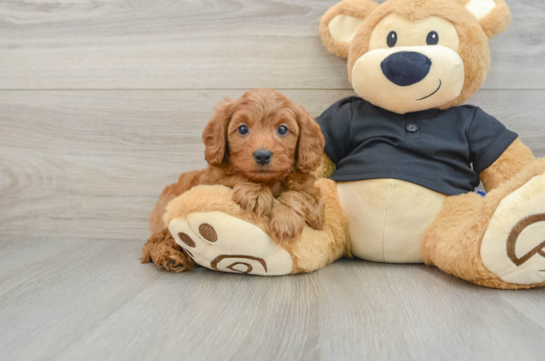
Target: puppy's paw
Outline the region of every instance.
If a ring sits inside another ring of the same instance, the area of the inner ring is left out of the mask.
[[[155,257],[154,262],[158,267],[169,272],[175,273],[179,273],[190,269],[193,262],[188,258],[186,254],[177,250],[173,248],[163,249],[163,251]]]
[[[270,213],[273,206],[274,197],[270,191],[264,191],[259,194],[256,199],[255,204],[254,212],[259,216],[268,216]]]
[[[257,184],[249,186],[248,185],[240,186],[235,186],[233,189],[233,201],[240,205],[244,210],[255,213],[259,217],[269,215],[271,210],[274,198],[270,190],[264,188]]]
[[[274,240],[281,244],[292,240],[301,235],[302,232],[305,225],[305,216],[285,204],[278,204],[273,211],[269,225],[270,234]]]
[[[161,232],[154,233],[148,240],[142,249],[143,255],[140,262],[145,263],[152,262],[159,268],[170,272],[177,273],[184,271],[196,266],[196,264],[176,242],[168,230],[165,229]]]

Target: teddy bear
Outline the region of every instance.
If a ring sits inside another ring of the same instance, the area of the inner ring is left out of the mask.
[[[328,52],[347,59],[349,79],[357,96],[338,101],[317,118],[326,141],[323,162],[316,174],[321,178],[316,184],[325,200],[325,219],[322,231],[306,227],[301,235],[287,243],[277,243],[268,234],[267,219],[248,215],[232,200],[232,190],[222,186],[196,186],[173,200],[167,206],[163,219],[175,241],[199,265],[219,271],[267,276],[312,272],[344,256],[389,263],[424,263],[472,283],[490,288],[511,289],[531,288],[545,285],[545,159],[537,159],[515,134],[478,107],[463,105],[482,85],[490,66],[489,39],[505,30],[511,21],[511,13],[504,0],[388,0],[380,4],[367,0],[345,0],[331,7],[321,19],[319,32]],[[485,186],[486,195],[473,192],[480,182]]]

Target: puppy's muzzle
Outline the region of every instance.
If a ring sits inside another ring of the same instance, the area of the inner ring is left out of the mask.
[[[430,71],[432,63],[428,57],[418,52],[403,51],[392,54],[382,61],[381,66],[384,76],[393,83],[399,86],[409,86],[418,83],[426,77]]]
[[[256,150],[253,154],[253,156],[256,162],[261,165],[265,165],[269,163],[272,157],[272,152],[269,150],[262,148]]]

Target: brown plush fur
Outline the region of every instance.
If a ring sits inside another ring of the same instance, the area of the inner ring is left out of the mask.
[[[331,37],[328,26],[329,22],[338,15],[346,15],[361,19],[366,19],[369,15],[378,5],[377,3],[369,0],[345,0],[332,7],[322,16],[319,29],[320,35],[324,44],[329,51],[338,56],[346,58],[349,54],[350,44],[348,44],[336,41]]]
[[[507,4],[504,0],[495,0],[496,6],[489,14],[480,20],[480,23],[484,31],[490,39],[506,30],[510,24],[512,19],[512,15],[510,10]],[[468,4],[471,0],[467,0]]]
[[[448,198],[440,214],[428,229],[423,239],[423,255],[425,263],[429,265],[434,265],[446,272],[476,284],[492,288],[513,289],[530,288],[545,285],[545,283],[525,285],[506,283],[486,269],[481,259],[480,254],[481,241],[495,210],[503,199],[527,183],[531,178],[545,173],[545,158],[534,161],[516,175],[493,190],[485,198],[473,193]]]
[[[206,182],[206,173],[205,169],[200,171],[194,171],[181,174],[177,182],[170,185],[165,188],[160,195],[155,207],[150,217],[150,229],[152,234],[164,232],[165,227],[163,221],[163,215],[167,205],[169,202],[187,190],[199,184],[202,184]]]
[[[163,232],[169,223],[163,223],[162,218],[167,205],[172,199],[199,184],[222,185],[233,188],[233,200],[244,209],[258,218],[270,216],[269,232],[275,241],[283,244],[299,236],[306,224],[315,229],[322,229],[324,219],[324,207],[319,190],[314,184],[317,178],[312,172],[320,165],[325,141],[319,127],[312,117],[305,110],[274,90],[268,89],[256,89],[246,93],[238,100],[226,100],[217,107],[215,114],[203,132],[203,141],[206,147],[205,158],[209,164],[208,169],[181,174],[178,182],[166,188],[162,193],[151,216],[150,225],[153,234],[148,243],[155,244],[162,234],[168,244],[172,244],[170,234]],[[165,255],[157,255],[152,252],[174,253],[179,251],[166,247],[152,247],[146,244],[142,261],[162,259]],[[270,163],[263,165],[258,164],[254,158],[254,152],[259,149],[266,149],[272,152]],[[281,125],[287,127],[288,133],[284,135],[277,132]],[[240,134],[238,130],[242,126],[246,126],[249,130],[247,134]],[[173,270],[168,264],[161,267],[173,271],[179,271],[178,264]],[[183,268],[187,268],[186,261]]]
[[[316,171],[314,172],[317,177],[320,178],[328,178],[332,176],[336,169],[336,166],[327,155],[325,152],[323,155],[322,161],[320,165]]]
[[[367,53],[372,32],[379,22],[388,15],[395,13],[412,21],[419,20],[431,16],[435,16],[446,19],[453,24],[457,31],[460,41],[460,47],[458,52],[464,63],[465,69],[465,80],[463,89],[459,97],[439,108],[447,109],[461,104],[471,97],[483,84],[489,69],[491,60],[488,39],[506,29],[510,22],[511,16],[509,9],[503,0],[496,0],[498,6],[480,21],[463,7],[470,1],[465,0],[389,0],[377,6],[368,1],[354,0],[345,0],[332,7],[321,19],[320,31],[323,42],[329,51],[339,56],[348,57],[347,63],[349,79],[356,62],[363,54]],[[350,15],[364,20],[348,47],[348,44],[344,44],[334,41],[329,34],[328,23],[338,14]]]
[[[500,184],[504,183],[517,174],[535,160],[535,158],[532,152],[528,147],[524,145],[520,139],[516,139],[494,163],[488,168],[480,173],[480,178],[487,192],[489,192],[493,189],[497,188]]]

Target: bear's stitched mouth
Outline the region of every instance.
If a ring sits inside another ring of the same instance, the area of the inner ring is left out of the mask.
[[[429,95],[422,98],[416,100],[416,101],[420,101],[428,98],[432,96],[438,92],[442,85],[442,82],[440,78],[439,81],[439,85],[437,89],[432,93]]]

